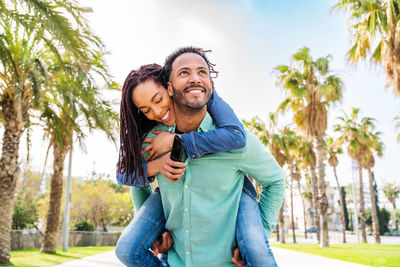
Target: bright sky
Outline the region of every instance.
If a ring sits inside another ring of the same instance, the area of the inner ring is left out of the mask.
[[[380,187],[384,182],[399,179],[398,164],[400,157],[400,144],[396,142],[396,135],[393,118],[400,113],[400,97],[395,98],[391,89],[385,88],[385,80],[380,67],[371,66],[364,62],[357,67],[349,65],[345,60],[345,54],[349,46],[349,37],[347,19],[343,13],[329,13],[335,1],[295,1],[209,0],[198,1],[168,0],[115,0],[111,2],[104,0],[80,0],[81,5],[93,8],[93,13],[88,14],[88,19],[94,31],[101,37],[110,53],[107,57],[107,62],[116,81],[121,85],[129,71],[141,65],[154,62],[162,65],[167,55],[177,48],[188,45],[192,45],[213,50],[209,57],[221,74],[215,81],[218,92],[233,108],[240,119],[249,119],[259,115],[265,122],[268,113],[275,110],[284,97],[282,90],[275,85],[276,76],[272,71],[277,65],[288,64],[290,56],[305,46],[309,47],[314,59],[330,54],[333,58],[330,68],[343,79],[345,86],[342,103],[330,111],[328,126],[331,134],[337,116],[342,115],[342,110],[349,113],[352,106],[361,108],[362,115],[376,118],[377,129],[382,132],[382,138],[385,144],[384,157],[376,159],[375,176]],[[117,158],[117,150],[115,145],[109,142],[103,134],[97,133],[88,136],[86,143],[86,154],[77,148],[73,151],[73,176],[83,176],[95,168],[97,172],[110,174],[114,178]],[[32,153],[33,165],[41,169],[47,143],[41,140],[42,133],[35,132]],[[351,181],[351,162],[348,156],[341,156],[339,160],[339,168],[338,173],[341,183],[346,184]],[[332,169],[326,168],[327,180],[333,182]],[[119,101],[120,92],[111,96]],[[365,172],[365,186],[367,186],[367,173]],[[49,161],[47,169],[51,170]]]

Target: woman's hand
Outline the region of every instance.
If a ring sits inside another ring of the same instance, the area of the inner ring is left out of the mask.
[[[233,264],[237,267],[244,267],[244,264],[241,256],[240,251],[238,247],[236,247],[233,251],[233,256],[232,260]]]
[[[143,154],[149,150],[151,150],[147,156],[145,160],[148,161],[154,159],[155,159],[160,155],[165,153],[171,151],[173,144],[175,134],[174,134],[164,131],[153,130],[152,132],[157,135],[155,137],[149,138],[144,139],[143,143],[149,143],[149,145],[142,149],[141,153]]]
[[[163,156],[159,159],[157,159],[158,163],[158,168],[159,172],[165,176],[168,180],[172,182],[176,182],[180,180],[185,171],[185,164],[184,162],[180,162],[174,161],[170,159],[170,155],[171,153],[169,152]]]
[[[153,250],[154,254],[154,256],[156,256],[160,253],[166,253],[172,246],[174,242],[172,237],[170,233],[167,230],[160,235],[160,237],[152,244],[151,249]]]

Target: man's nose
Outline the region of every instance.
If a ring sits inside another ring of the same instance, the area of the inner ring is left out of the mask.
[[[193,73],[192,75],[191,73],[190,79],[190,83],[192,83],[196,84],[200,83],[201,80],[199,75],[197,73]]]

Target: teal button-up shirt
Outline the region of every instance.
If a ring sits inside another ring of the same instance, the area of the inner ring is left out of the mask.
[[[227,152],[223,152],[193,160],[189,156],[186,160],[186,172],[178,182],[172,183],[159,173],[156,177],[159,183],[166,223],[165,228],[170,231],[174,240],[174,246],[168,252],[168,262],[172,267],[181,266],[216,266],[220,267],[227,266],[234,266],[231,259],[233,255],[232,250],[236,246],[235,235],[236,220],[240,198],[242,193],[244,173],[247,173],[259,182],[262,187],[259,203],[260,210],[265,230],[268,237],[276,224],[276,219],[284,195],[285,183],[283,171],[275,160],[256,137],[248,131],[246,145],[243,149]],[[135,208],[139,208],[150,192],[148,189],[132,188]],[[207,132],[215,129],[212,119],[207,112],[197,132]],[[153,129],[174,132],[176,128],[159,124]],[[148,137],[155,136],[150,131]]]

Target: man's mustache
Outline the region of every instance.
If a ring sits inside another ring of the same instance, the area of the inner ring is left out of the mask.
[[[201,85],[190,85],[186,87],[185,87],[183,91],[185,92],[189,90],[190,89],[196,88],[200,88],[205,91],[207,91],[207,88]]]

